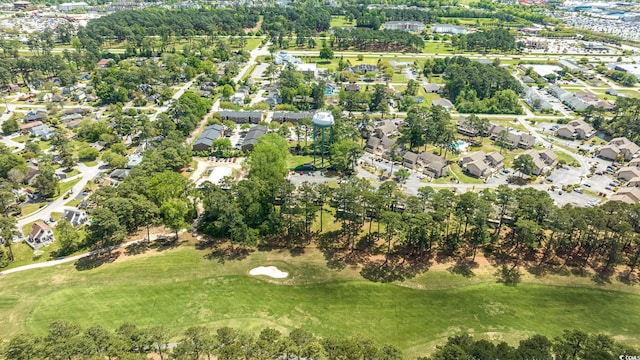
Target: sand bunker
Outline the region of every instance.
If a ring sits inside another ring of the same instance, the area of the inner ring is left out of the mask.
[[[261,266],[250,270],[249,274],[253,276],[262,275],[280,279],[288,277],[288,273],[280,270],[277,267],[273,266],[266,266],[268,267]]]

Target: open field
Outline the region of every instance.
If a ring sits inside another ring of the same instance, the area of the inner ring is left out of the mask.
[[[142,326],[162,324],[177,332],[195,324],[214,328],[228,325],[253,330],[268,326],[284,330],[302,327],[323,336],[340,336],[358,333],[366,334],[381,342],[397,344],[410,357],[433,350],[433,346],[453,334],[468,331],[479,337],[505,340],[512,343],[535,332],[551,336],[559,335],[563,329],[577,328],[589,332],[602,332],[616,336],[620,341],[637,346],[640,342],[640,289],[615,283],[596,290],[588,278],[575,276],[534,278],[526,274],[516,287],[496,283],[493,268],[487,265],[466,277],[447,271],[448,264],[435,264],[429,271],[398,284],[381,284],[362,280],[357,267],[343,267],[338,270],[329,269],[320,251],[307,249],[303,255],[291,256],[288,251],[258,251],[241,260],[222,259],[211,249],[197,250],[190,244],[166,250],[153,249],[136,257],[121,255],[114,263],[100,265],[83,262],[7,275],[0,277],[0,338],[26,331],[43,333],[48,323],[57,319],[66,319],[87,326],[98,323],[112,329],[127,321]],[[249,277],[248,270],[260,265],[274,265],[290,273],[289,279],[277,280]]]

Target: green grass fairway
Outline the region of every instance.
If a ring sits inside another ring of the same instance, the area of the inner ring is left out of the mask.
[[[417,277],[398,284],[381,284],[363,280],[356,269],[348,267],[341,270],[329,270],[322,255],[313,249],[301,256],[292,257],[286,251],[255,252],[243,260],[221,262],[207,258],[211,251],[200,251],[185,245],[162,252],[153,250],[138,256],[121,256],[116,262],[80,271],[72,264],[0,276],[0,338],[26,331],[43,333],[50,322],[59,319],[67,319],[87,327],[98,323],[112,329],[125,322],[146,326],[162,324],[177,332],[193,325],[203,325],[212,327],[231,326],[253,329],[269,326],[284,330],[301,327],[323,336],[362,333],[384,343],[392,343],[402,348],[408,357],[432,351],[434,345],[452,334],[468,331],[479,337],[505,340],[512,343],[535,332],[555,337],[566,328],[614,335],[621,341],[637,346],[640,342],[640,297],[637,289],[619,284],[606,285],[609,290],[593,289],[588,278],[570,277],[537,279],[524,276],[524,282],[512,287],[496,283],[492,268],[478,269],[471,278],[452,274],[439,265]],[[290,278],[282,280],[249,277],[248,270],[261,265],[274,265],[290,273]],[[551,286],[543,283],[561,283],[567,286]]]

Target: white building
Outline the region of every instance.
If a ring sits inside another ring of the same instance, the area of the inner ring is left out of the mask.
[[[419,32],[423,30],[425,26],[422,22],[414,21],[389,21],[384,23],[384,30],[397,30],[413,32]]]
[[[432,28],[432,29],[434,33],[439,33],[454,34],[456,35],[461,34],[465,34],[468,32],[467,31],[463,26],[447,24],[435,24]]]
[[[71,3],[64,3],[60,4],[57,6],[58,10],[64,12],[73,11],[77,9],[81,9],[89,7],[89,5],[85,2],[75,2]]]

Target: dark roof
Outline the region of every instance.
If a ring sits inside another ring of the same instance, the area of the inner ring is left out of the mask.
[[[262,112],[256,111],[219,111],[219,114],[223,117],[243,117],[241,118],[248,117],[260,117],[262,116]]]
[[[224,130],[224,126],[218,124],[214,124],[206,127],[203,132],[194,143],[193,145],[199,144],[203,144],[207,146],[211,146],[214,140],[218,139]]]
[[[248,131],[248,132],[243,142],[242,147],[244,147],[248,145],[252,145],[255,146],[259,138],[267,132],[267,127],[263,125],[258,125],[253,127]]]
[[[305,118],[313,118],[314,113],[312,112],[290,112],[276,111],[273,115],[273,120],[276,121],[281,121],[290,119],[301,120]]]

